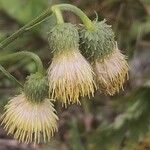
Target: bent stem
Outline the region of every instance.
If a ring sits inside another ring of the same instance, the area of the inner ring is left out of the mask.
[[[55,5],[51,7],[51,9],[55,15],[57,20],[57,23],[60,24],[64,23],[64,20],[60,9],[56,7],[55,6]]]
[[[44,69],[43,64],[41,60],[38,55],[35,54],[35,53],[24,51],[20,51],[22,52],[15,52],[17,53],[7,55],[0,58],[0,62],[5,61],[16,59],[14,60],[19,59],[21,59],[23,57],[29,57],[33,59],[36,64],[37,68],[37,71],[42,74],[44,73]]]
[[[12,75],[2,66],[0,64],[0,71],[11,80],[15,81],[19,86],[23,87],[23,85]]]
[[[60,10],[64,10],[72,12],[78,16],[82,21],[84,25],[85,25],[88,30],[93,30],[93,23],[92,22],[82,10],[75,6],[70,4],[60,4],[52,6],[54,9],[54,7],[60,9]]]
[[[63,19],[62,15],[60,10],[64,10],[72,12],[78,16],[82,21],[85,26],[88,30],[93,30],[93,24],[92,22],[83,11],[76,7],[76,6],[68,4],[57,4],[59,5],[54,5],[51,7],[50,7],[40,15],[30,22],[18,30],[10,36],[7,38],[3,40],[2,41],[0,44],[0,49],[3,49],[5,47],[21,35],[27,31],[38,25],[44,21],[45,19],[46,18],[52,14],[52,12],[55,13],[57,19],[57,23],[59,24],[64,22]]]

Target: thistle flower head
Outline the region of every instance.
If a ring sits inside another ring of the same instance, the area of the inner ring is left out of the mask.
[[[37,143],[49,141],[52,136],[53,136],[55,131],[57,131],[57,122],[58,118],[55,113],[55,109],[53,108],[53,104],[51,103],[49,99],[46,98],[46,96],[40,96],[41,94],[41,90],[38,90],[39,87],[37,82],[34,77],[32,83],[34,88],[32,88],[30,83],[29,83],[31,78],[33,78],[33,76],[31,76],[25,85],[25,90],[19,95],[11,99],[5,107],[5,111],[2,117],[2,124],[4,124],[4,128],[6,129],[8,133],[13,134],[15,138],[21,142],[25,142],[28,143],[32,142]],[[39,77],[39,83],[41,83],[43,79]],[[31,88],[31,92],[29,92],[29,89],[27,91],[26,87],[27,88]],[[39,99],[38,97],[37,95],[39,95]],[[37,97],[37,102],[36,100]]]
[[[66,103],[64,104],[71,103],[79,103],[79,97],[82,96],[90,96],[91,92],[93,95],[94,91],[94,87],[93,83],[94,83],[93,79],[93,75],[91,67],[87,61],[84,58],[78,51],[72,51],[67,53],[59,55],[54,57],[51,65],[49,68],[48,72],[48,76],[50,81],[50,90],[52,98],[62,100],[62,103]]]
[[[70,24],[63,24],[63,26],[60,25],[55,27],[51,32],[49,36],[49,42],[52,48],[54,49],[53,54],[54,56],[51,64],[48,70],[48,75],[50,91],[50,95],[52,98],[60,100],[63,104],[67,105],[67,103],[79,103],[79,97],[82,96],[89,96],[94,93],[94,88],[93,73],[92,69],[90,65],[81,54],[79,51],[79,37],[77,29],[72,25]]]
[[[123,84],[128,77],[128,65],[126,59],[125,61],[125,56],[116,48],[113,53],[109,55],[103,59],[96,59],[93,63],[94,70],[95,72],[98,85],[99,88],[101,92],[106,94],[113,95],[121,89],[123,89]]]
[[[124,55],[119,51],[116,42],[114,38],[115,37],[113,32],[110,26],[106,24],[104,19],[104,21],[98,22],[93,22],[93,27],[94,27],[92,31],[86,30],[88,29],[83,29],[80,31],[81,41],[81,48],[85,57],[89,57],[89,59],[93,65],[99,89],[101,92],[107,94],[112,95],[119,91],[120,88],[124,89],[123,88],[123,84],[125,80],[128,75],[128,65]]]

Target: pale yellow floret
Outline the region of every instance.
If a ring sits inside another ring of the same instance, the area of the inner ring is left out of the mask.
[[[82,96],[89,96],[94,94],[94,88],[95,86],[93,78],[93,72],[91,66],[86,60],[80,53],[80,52],[76,50],[77,51],[70,51],[59,54],[55,56],[54,57],[52,63],[49,68],[48,71],[48,75],[50,90],[50,94],[51,98],[60,100],[66,107],[67,104],[74,103],[80,103],[79,101],[79,97]]]
[[[56,114],[54,113],[55,111],[52,104],[49,99],[42,100],[44,101],[38,104],[29,102],[26,98],[24,94],[21,94],[9,101],[5,108],[6,111],[2,117],[2,124],[4,124],[4,128],[9,132],[7,133],[13,134],[15,138],[21,142],[31,143],[32,142],[37,143],[49,141],[52,136],[53,136],[55,131],[57,131],[57,122],[58,118]]]
[[[96,60],[93,65],[94,66],[94,70],[96,74],[97,78],[97,83],[98,81],[99,88],[101,92],[106,94],[113,95],[121,89],[123,89],[123,85],[126,79],[128,79],[128,72],[129,68],[125,57],[117,48],[113,53],[104,59],[100,60]]]

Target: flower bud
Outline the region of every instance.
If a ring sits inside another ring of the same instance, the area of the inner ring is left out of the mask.
[[[41,73],[38,73],[31,75],[28,77],[27,76],[27,80],[24,85],[24,91],[25,95],[29,101],[36,102],[36,103],[40,102],[46,98],[48,97],[48,92],[49,90],[47,81],[46,77],[40,74]]]
[[[80,103],[79,101],[79,97],[82,96],[89,96],[94,93],[94,89],[93,72],[91,66],[81,54],[79,50],[79,37],[78,32],[74,25],[73,25],[69,23],[63,23],[65,24],[58,25],[53,28],[50,32],[49,37],[49,41],[50,47],[53,52],[53,57],[52,62],[48,70],[48,74],[50,93],[51,98],[57,99],[62,102],[66,106],[67,104],[74,103]]]
[[[93,24],[93,30],[90,30],[90,31],[84,28],[81,30],[80,31],[81,46],[81,50],[85,56],[91,60],[91,61],[95,59],[103,59],[113,52],[114,49],[116,44],[114,37],[114,33],[111,28],[111,26],[106,24],[106,20],[104,20],[100,22],[94,21]]]
[[[64,53],[68,51],[74,50],[78,50],[79,44],[78,45],[79,41],[79,37],[78,32],[75,26],[70,23],[65,23],[63,24],[59,24],[52,28],[48,34],[48,36],[49,46],[52,53],[57,54]]]

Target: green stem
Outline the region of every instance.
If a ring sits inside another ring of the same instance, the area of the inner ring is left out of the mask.
[[[10,36],[4,40],[0,43],[0,49],[3,49],[5,47],[21,35],[25,32],[29,30],[34,27],[36,26],[34,25],[37,25],[43,21],[41,20],[43,20],[47,17],[52,13],[51,8],[49,8],[40,15],[30,22],[18,30]]]
[[[24,51],[20,51],[22,52],[17,52],[13,54],[5,55],[7,56],[0,57],[0,62],[5,61],[12,60],[10,59],[15,59],[15,60],[19,58],[20,59],[23,57],[29,57],[33,59],[36,64],[37,68],[37,71],[42,74],[44,73],[44,69],[43,64],[41,60],[38,55],[35,54],[35,53]]]
[[[55,5],[51,7],[50,7],[40,15],[30,22],[18,30],[10,36],[7,38],[1,41],[0,45],[0,49],[3,49],[5,47],[21,35],[25,32],[31,29],[37,25],[39,25],[39,23],[42,23],[44,19],[48,17],[52,12],[53,10],[57,18],[58,23],[62,23],[64,22],[63,19],[62,15],[60,11],[60,10],[64,10],[72,12],[76,14],[81,19],[83,23],[86,27],[89,30],[93,30],[93,25],[92,21],[88,18],[84,12],[75,6],[68,4],[58,4],[60,5]]]
[[[73,5],[67,4],[57,4],[59,5],[54,5],[53,7],[61,9],[59,10],[64,10],[72,12],[78,16],[82,21],[84,25],[85,25],[88,30],[93,30],[93,23],[92,22],[82,10],[77,7]]]
[[[64,20],[62,15],[61,10],[56,7],[55,6],[55,5],[51,7],[51,9],[55,15],[57,20],[57,23],[60,24],[64,23]]]
[[[6,76],[10,79],[16,82],[19,86],[23,87],[23,85],[13,76],[2,66],[0,64],[0,71]]]

